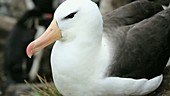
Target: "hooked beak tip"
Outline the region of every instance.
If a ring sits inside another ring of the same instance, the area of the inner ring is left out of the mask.
[[[33,41],[32,43],[30,43],[27,47],[26,52],[28,57],[31,58],[33,54],[33,50],[32,52],[34,45]]]
[[[27,56],[30,58],[33,56],[31,54]]]

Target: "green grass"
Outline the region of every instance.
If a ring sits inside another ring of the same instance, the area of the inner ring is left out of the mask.
[[[27,84],[31,87],[32,91],[30,92],[28,96],[62,96],[58,91],[54,85],[54,84],[47,82],[46,78],[44,77],[43,79],[41,76],[37,75],[38,78],[41,84],[41,86],[40,86],[36,84],[31,84],[26,81],[25,80],[26,84]]]

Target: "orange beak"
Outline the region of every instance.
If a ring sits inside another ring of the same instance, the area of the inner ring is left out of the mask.
[[[38,51],[49,45],[57,40],[59,40],[61,37],[61,33],[59,28],[56,22],[57,21],[53,19],[53,20],[49,26],[43,34],[38,38],[30,43],[27,47],[26,52],[29,58],[31,58],[32,55]]]

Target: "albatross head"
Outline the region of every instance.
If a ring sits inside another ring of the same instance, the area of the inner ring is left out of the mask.
[[[50,25],[44,33],[43,35],[42,35],[37,39],[30,43],[27,47],[27,55],[30,57],[36,52],[47,46],[57,40],[64,42],[69,41],[75,40],[77,38],[82,38],[77,40],[81,40],[93,38],[101,38],[102,27],[103,25],[102,17],[98,8],[96,4],[90,0],[67,0],[61,4],[56,10],[54,14],[54,18],[51,23]]]

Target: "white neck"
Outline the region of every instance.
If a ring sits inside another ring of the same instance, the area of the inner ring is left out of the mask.
[[[57,66],[52,68],[57,68],[61,71],[65,71],[65,69],[70,70],[75,69],[76,72],[76,74],[79,69],[81,73],[82,72],[84,71],[86,74],[86,69],[90,69],[94,70],[98,65],[96,65],[97,62],[96,57],[97,59],[100,53],[101,55],[102,45],[102,31],[94,32],[91,30],[93,32],[87,32],[87,29],[86,32],[82,32],[82,29],[80,33],[78,30],[76,35],[73,34],[71,35],[70,36],[71,32],[66,32],[64,33],[69,33],[69,35],[65,34],[62,40],[56,42],[53,48],[52,56],[51,60],[52,62],[52,66]],[[94,35],[93,33],[97,33],[97,35]],[[88,33],[92,33],[93,34],[86,34]],[[86,67],[88,68],[83,68]],[[56,65],[53,65],[54,64]],[[67,75],[67,72],[66,73]]]
[[[51,57],[51,61],[53,74],[54,80],[58,80],[57,81],[53,81],[57,84],[62,84],[64,81],[65,80],[69,80],[64,82],[69,82],[73,84],[75,83],[79,83],[79,81],[81,81],[81,85],[83,80],[89,80],[93,81],[93,79],[103,78],[101,77],[104,75],[107,65],[109,65],[109,62],[107,61],[110,61],[107,55],[109,53],[107,49],[103,47],[102,32],[102,30],[100,30],[98,35],[88,34],[88,35],[83,32],[80,33],[79,36],[76,36],[75,39],[70,39],[66,41],[57,41],[54,46],[53,49]],[[60,91],[60,85],[56,85],[59,89]],[[83,83],[88,83],[88,81],[84,81]],[[63,79],[65,78],[71,78],[69,79]],[[73,40],[71,41],[69,43],[69,40]],[[61,82],[63,82],[62,83],[58,83]]]

